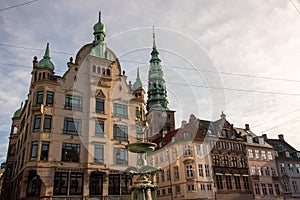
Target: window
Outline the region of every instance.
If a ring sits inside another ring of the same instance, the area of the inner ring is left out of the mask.
[[[295,172],[294,171],[293,168],[293,164],[292,163],[288,163],[288,168],[291,173]]]
[[[168,189],[168,194],[172,194],[172,188],[170,186]]]
[[[295,193],[298,193],[298,189],[297,182],[296,181],[292,181],[292,183],[293,189]]]
[[[263,195],[267,195],[267,191],[266,184],[264,183],[261,184],[262,190]]]
[[[266,176],[270,176],[270,174],[269,167],[264,167],[265,174]]]
[[[41,119],[41,115],[35,115],[34,123],[34,127],[33,132],[39,132],[40,130]]]
[[[37,174],[36,171],[32,170],[31,171],[30,169],[27,183],[27,187],[26,196],[29,197],[40,196],[41,182],[40,178]]]
[[[125,105],[118,104],[114,104],[114,109],[113,107],[114,111],[114,116],[126,118],[128,117],[127,110],[127,106]]]
[[[31,154],[30,159],[31,161],[36,160],[37,160],[38,145],[38,143],[39,142],[35,141],[33,142],[32,143],[31,150]]]
[[[65,108],[71,110],[82,111],[83,106],[83,102],[82,97],[69,95],[66,95],[65,104]]]
[[[240,176],[234,176],[235,183],[236,187],[236,189],[241,189]]]
[[[105,106],[104,108],[105,103],[104,105],[104,101],[105,100],[101,99],[96,98],[96,113],[104,113],[104,110]]]
[[[166,191],[164,187],[162,190],[162,195],[166,195]]]
[[[161,173],[161,181],[164,182],[165,181],[165,177],[164,170],[162,170]]]
[[[229,144],[229,148],[230,150],[234,150],[234,143],[230,142]]]
[[[215,166],[219,166],[219,156],[217,155],[213,155],[213,162]]]
[[[159,183],[159,174],[157,172],[156,177],[156,183]]]
[[[290,190],[289,180],[287,179],[283,179],[283,189],[285,192],[289,192]]]
[[[256,166],[251,166],[251,175],[257,175],[256,168]]]
[[[263,176],[264,172],[263,174],[263,168],[262,167],[258,167],[258,174],[259,176]]]
[[[276,157],[278,157],[278,151],[274,151],[275,158]]]
[[[90,176],[89,189],[89,194],[92,195],[102,195],[103,193],[103,181],[104,179],[103,174],[95,173],[92,172]]]
[[[285,152],[286,156],[286,157],[290,157],[290,153],[287,151]]]
[[[229,166],[228,161],[228,156],[223,156],[223,165],[227,167]]]
[[[167,181],[170,181],[171,179],[171,173],[169,169],[166,170],[167,174]]]
[[[266,160],[266,152],[265,151],[261,151],[261,158],[264,160]]]
[[[202,164],[198,164],[198,168],[199,174],[200,177],[204,177],[203,166]]]
[[[46,101],[46,105],[48,106],[52,106],[53,104],[53,102],[54,92],[47,91]]]
[[[249,190],[250,188],[249,180],[248,176],[243,176],[244,188],[244,189]]]
[[[194,191],[195,190],[194,185],[195,184],[188,184],[187,186],[188,192]]]
[[[254,183],[255,194],[257,195],[261,194],[260,193],[259,183]]]
[[[223,189],[222,175],[216,175],[216,177],[217,189]]]
[[[276,173],[276,172],[275,168],[271,168],[271,172],[273,177],[277,176]]]
[[[163,161],[164,163],[163,154],[163,153],[160,153],[159,155],[161,164]]]
[[[206,177],[210,177],[210,174],[209,165],[205,164],[205,169]]]
[[[49,147],[49,142],[43,141],[42,144],[42,146],[40,158],[41,161],[48,161]]]
[[[232,187],[231,176],[225,176],[226,178],[225,177],[226,181],[226,185],[227,189],[232,189]]]
[[[99,119],[98,118],[95,122],[95,135],[97,136],[104,137],[104,121]]]
[[[70,175],[70,189],[69,194],[72,195],[79,195],[83,193],[83,173],[73,172]]]
[[[176,167],[173,167],[174,173],[174,180],[179,180],[179,173],[178,166],[174,166]]]
[[[113,153],[114,153],[113,156],[113,161],[115,165],[127,165],[128,163],[128,153],[127,149],[123,148],[114,148]]]
[[[240,167],[245,168],[247,167],[246,162],[244,157],[240,157]]]
[[[224,138],[228,137],[227,131],[228,132],[226,129],[223,129],[223,137],[226,137]]]
[[[185,140],[186,139],[191,139],[192,138],[192,134],[190,132],[186,132],[183,134]]]
[[[196,149],[197,155],[202,156],[201,145],[200,144],[196,144]]]
[[[81,129],[81,121],[80,119],[68,118],[66,117],[64,120],[64,134],[80,135]]]
[[[191,156],[192,152],[191,154],[191,149],[190,145],[184,145],[184,155],[187,156]]]
[[[232,157],[231,159],[232,163],[232,167],[237,167],[237,158],[236,157]]]
[[[105,146],[98,144],[94,146],[94,163],[103,163],[104,161],[104,147]]]
[[[255,150],[255,158],[258,159],[260,158],[259,150]]]
[[[271,151],[268,151],[267,154],[268,154],[268,158],[269,160],[273,160],[273,156]]]
[[[269,195],[274,195],[273,189],[273,185],[272,184],[268,184],[268,187]]]
[[[186,178],[193,178],[194,177],[193,168],[191,164],[187,164],[189,165],[186,165]]]
[[[177,159],[178,155],[176,146],[175,148],[174,146],[172,150],[173,152],[173,160]]]
[[[205,184],[200,184],[200,187],[203,192],[205,189]]]
[[[280,172],[283,173],[287,172],[285,171],[285,167],[284,163],[279,163]]]
[[[92,67],[92,72],[96,73],[96,66],[94,64]]]
[[[300,174],[300,164],[297,163],[296,165],[295,163],[295,167],[298,174]]]
[[[176,185],[175,188],[177,194],[181,193],[180,192],[180,185]]]
[[[69,174],[66,172],[55,172],[54,181],[53,194],[56,195],[67,195],[68,190]]]
[[[63,143],[62,146],[62,161],[69,162],[79,162],[80,160],[80,144]]]
[[[36,105],[40,105],[43,104],[43,91],[39,91],[38,90],[37,95]]]
[[[207,184],[207,190],[210,191],[212,190],[212,188],[211,184]]]
[[[222,149],[226,149],[226,142],[221,142]]]
[[[280,195],[280,191],[279,184],[278,183],[274,183],[275,191],[276,195],[279,196]]]
[[[51,132],[51,126],[52,116],[50,115],[45,115],[44,118],[44,132]]]
[[[53,193],[55,194],[53,195],[67,195],[68,193],[68,189],[70,195],[81,195],[83,192],[83,173],[75,172],[68,173],[66,172],[55,172]],[[69,181],[70,179],[70,183]]]
[[[117,140],[122,140],[127,141],[128,139],[128,127],[126,126],[114,124],[113,128],[115,129],[113,130],[114,134],[113,138]]]

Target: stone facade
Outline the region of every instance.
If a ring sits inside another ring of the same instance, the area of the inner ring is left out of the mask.
[[[44,58],[40,61],[35,57],[33,61],[32,77],[27,100],[13,116],[7,159],[7,169],[2,190],[2,199],[18,200],[27,198],[32,199],[81,199],[85,197],[98,199],[103,196],[120,196],[124,199],[129,198],[128,187],[132,181],[130,177],[119,172],[129,165],[136,166],[136,155],[127,151],[126,146],[129,142],[134,142],[145,126],[145,103],[144,96],[145,92],[142,87],[135,90],[127,83],[125,72],[122,72],[120,64],[115,54],[104,44],[105,30],[99,15],[99,21],[94,27],[95,40],[90,44],[83,46],[77,54],[74,61],[71,57],[68,63],[68,69],[61,77],[54,75],[54,66],[50,59],[49,44],[47,46]]]

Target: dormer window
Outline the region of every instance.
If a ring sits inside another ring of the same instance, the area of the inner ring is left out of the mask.
[[[176,141],[176,139],[174,135],[171,139],[171,141],[172,143]]]
[[[287,150],[285,153],[286,157],[290,157],[290,154]]]
[[[248,134],[246,138],[247,142],[248,143],[253,143],[253,138],[249,135]]]
[[[275,158],[276,157],[278,157],[278,151],[274,151]]]
[[[297,158],[300,158],[300,152],[297,152]]]
[[[260,137],[259,138],[259,144],[264,144],[264,138]]]
[[[223,129],[223,137],[227,138],[228,136],[227,132],[229,132],[225,129]]]

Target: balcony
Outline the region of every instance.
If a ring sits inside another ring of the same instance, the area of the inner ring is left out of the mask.
[[[194,162],[194,158],[195,159],[192,154],[184,154],[183,159],[183,161],[185,164]]]

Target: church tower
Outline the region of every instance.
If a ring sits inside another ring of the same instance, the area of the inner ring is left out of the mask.
[[[147,91],[148,96],[146,108],[147,109],[148,129],[148,138],[151,140],[165,133],[175,130],[174,113],[176,111],[171,111],[169,108],[169,102],[167,98],[167,90],[160,58],[159,57],[159,53],[156,46],[154,27],[153,28],[153,45],[151,55],[149,71],[148,78],[148,93]]]

